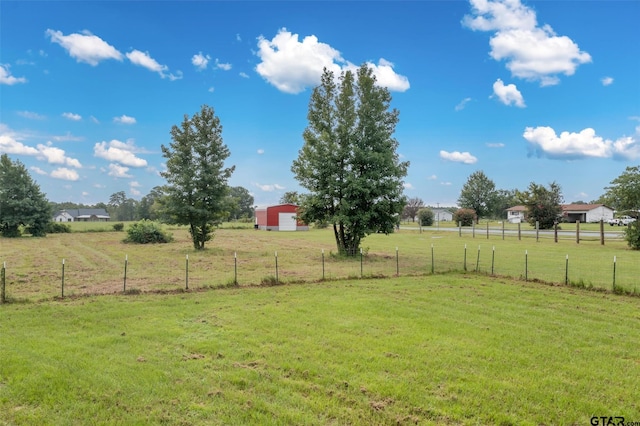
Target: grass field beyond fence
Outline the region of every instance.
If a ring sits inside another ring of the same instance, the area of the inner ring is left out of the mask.
[[[169,291],[215,287],[240,286],[353,278],[404,276],[420,276],[451,271],[462,271],[610,290],[635,294],[640,292],[640,252],[629,250],[623,240],[610,241],[603,246],[593,240],[579,244],[573,241],[527,238],[520,240],[514,236],[472,234],[426,228],[403,229],[391,235],[373,234],[363,240],[363,255],[350,259],[337,257],[332,229],[303,232],[271,232],[229,227],[219,229],[205,251],[194,251],[185,228],[172,228],[176,241],[168,244],[148,245],[126,244],[122,242],[127,233],[109,231],[109,224],[91,224],[92,228],[83,227],[70,234],[52,234],[44,238],[0,239],[0,262],[6,265],[6,295],[9,300],[39,300],[73,295],[150,291]]]
[[[640,308],[638,298],[480,276],[455,273],[421,277],[395,277],[387,279],[362,279],[269,287],[239,288],[177,294],[112,295],[0,306],[0,425],[111,424],[225,425],[234,424],[375,425],[443,424],[460,425],[589,425],[593,417],[624,417],[626,424],[640,420]]]

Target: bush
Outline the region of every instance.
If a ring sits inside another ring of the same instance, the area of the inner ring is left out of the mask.
[[[625,238],[630,248],[634,250],[640,250],[640,221],[636,219],[636,221],[629,223],[625,231]]]
[[[145,219],[142,220],[131,225],[127,230],[128,237],[123,242],[132,243],[144,244],[151,243],[167,243],[173,241],[173,238],[171,234],[164,231],[159,223]]]
[[[434,212],[429,208],[425,208],[418,210],[417,215],[421,226],[432,226],[434,222]]]
[[[476,218],[476,214],[475,210],[471,209],[458,209],[453,215],[453,219],[455,222],[457,224],[461,222],[462,226],[472,226],[472,225]]]
[[[47,227],[47,233],[71,233],[71,226],[67,224],[58,222],[50,222]]]
[[[123,231],[124,227],[124,224],[122,223],[114,223],[112,226],[113,230],[118,232]]]

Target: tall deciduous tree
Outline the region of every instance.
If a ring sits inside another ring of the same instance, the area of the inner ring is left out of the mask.
[[[486,217],[492,212],[496,197],[495,183],[485,175],[483,171],[476,171],[469,176],[466,183],[463,186],[458,201],[459,207],[475,210],[477,220],[481,217]]]
[[[254,211],[254,198],[246,188],[239,186],[229,188],[229,195],[231,202],[231,209],[229,213],[230,219],[236,220],[242,218],[249,218],[253,217]]]
[[[563,202],[563,197],[561,191],[561,187],[555,182],[550,183],[548,187],[531,182],[527,191],[517,191],[517,195],[519,202],[527,208],[527,214],[528,222],[534,226],[537,220],[540,229],[551,229],[559,219],[562,213],[561,203]]]
[[[228,180],[236,166],[225,167],[225,160],[231,155],[228,147],[223,143],[221,122],[211,107],[203,105],[200,112],[190,117],[185,115],[180,127],[174,125],[171,130],[172,141],[169,146],[161,146],[163,155],[167,160],[166,165],[167,171],[160,173],[167,181],[165,188],[166,197],[161,199],[166,220],[171,223],[188,225],[195,250],[205,249],[205,242],[212,238],[215,226],[228,216]]]
[[[403,209],[402,216],[405,219],[410,219],[415,223],[415,218],[418,212],[424,207],[424,203],[422,199],[418,197],[407,198],[406,204]]]
[[[17,159],[14,163],[6,153],[0,157],[0,233],[6,237],[20,237],[20,226],[28,226],[32,236],[45,236],[48,223],[51,221],[51,208],[45,196],[41,191],[39,185],[32,179],[25,166]]]
[[[620,212],[627,211],[637,217],[640,209],[640,166],[627,167],[623,173],[611,182],[609,186],[605,188],[606,192],[603,198],[609,206]]]
[[[286,191],[281,197],[279,201],[282,204],[290,204],[299,205],[302,199],[300,194],[296,191]]]
[[[356,255],[363,238],[372,232],[391,233],[405,204],[402,179],[407,175],[408,162],[400,162],[397,152],[398,142],[393,136],[399,115],[397,109],[390,110],[391,97],[387,88],[376,86],[376,80],[370,68],[364,65],[355,72],[345,71],[336,82],[333,71],[324,70],[320,85],[313,89],[310,101],[308,115],[308,125],[303,134],[304,144],[292,166],[292,170],[301,186],[309,190],[309,194],[302,198],[300,217],[308,223],[316,222],[332,224],[338,251],[343,254]]]

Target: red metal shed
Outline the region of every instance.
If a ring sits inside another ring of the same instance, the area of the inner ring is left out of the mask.
[[[256,228],[261,230],[292,231],[304,231],[310,229],[307,225],[296,219],[296,217],[298,210],[298,206],[293,204],[282,204],[255,210]]]

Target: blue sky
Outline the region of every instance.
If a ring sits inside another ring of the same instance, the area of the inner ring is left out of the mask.
[[[289,170],[301,147],[310,93],[325,66],[339,72],[368,62],[381,84],[389,88],[401,118],[396,130],[400,157],[410,163],[404,194],[423,199],[427,204],[454,205],[469,174],[481,169],[501,189],[524,189],[531,183],[559,182],[566,202],[597,199],[612,180],[640,159],[640,1],[563,1],[473,0],[468,1],[226,2],[70,2],[1,1],[0,6],[0,151],[22,161],[50,200],[91,204],[108,201],[110,195],[121,190],[137,200],[165,180],[158,175],[165,168],[160,146],[170,144],[170,127],[199,111],[203,103],[212,106],[222,122],[224,141],[232,152],[227,164],[237,166],[229,185],[248,188],[258,205],[276,204],[285,191],[302,191]]]

